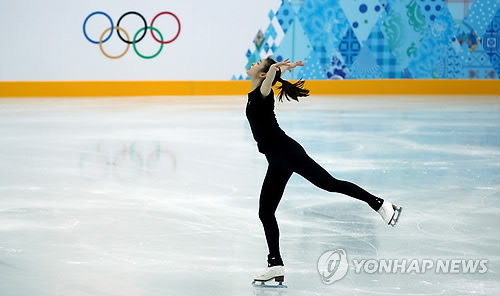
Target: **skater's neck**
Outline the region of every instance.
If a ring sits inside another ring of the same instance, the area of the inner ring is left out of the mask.
[[[263,81],[263,79],[259,78],[252,78],[251,81],[251,91],[253,91],[259,87],[260,87]]]

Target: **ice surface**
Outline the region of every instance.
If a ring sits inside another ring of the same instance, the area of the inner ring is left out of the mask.
[[[244,114],[246,95],[236,97],[9,99],[0,99],[0,294],[4,296],[25,295],[327,295],[498,295],[500,290],[500,99],[489,97],[310,97],[299,103],[277,104],[278,119],[283,129],[304,146],[307,152],[337,178],[351,181],[377,195],[404,207],[403,214],[396,228],[384,225],[378,215],[365,204],[345,196],[322,191],[296,175],[292,175],[277,213],[281,234],[281,249],[287,271],[285,282],[289,289],[266,290],[251,287],[252,276],[265,268],[267,251],[263,230],[257,215],[258,198],[267,163],[257,149]],[[322,283],[317,268],[317,260],[325,251],[344,248],[349,259],[488,259],[488,272],[483,274],[395,273],[355,273],[353,265],[342,280],[329,285]]]

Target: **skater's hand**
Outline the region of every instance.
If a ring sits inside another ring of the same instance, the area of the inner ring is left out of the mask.
[[[305,66],[305,65],[302,61],[298,61],[294,63],[289,63],[284,65],[282,68],[283,73],[287,71],[287,69],[290,73],[292,69],[298,66]]]
[[[276,71],[279,69],[281,70],[281,67],[285,67],[284,68],[289,66],[290,65],[290,61],[287,57],[287,59],[281,62],[276,63],[271,65],[270,67],[270,71],[272,68],[275,72]]]

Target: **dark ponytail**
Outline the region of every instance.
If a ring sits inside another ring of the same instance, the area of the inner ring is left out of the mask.
[[[298,101],[298,97],[307,97],[309,94],[309,90],[304,88],[305,81],[301,79],[294,83],[288,81],[281,78],[281,71],[280,69],[276,72],[274,80],[272,84],[274,86],[276,82],[280,81],[281,85],[278,88],[280,91],[278,98],[280,102],[283,102],[283,95],[289,102],[291,98],[292,99]],[[268,72],[270,65],[277,63],[269,56],[267,59],[267,64],[263,71]]]
[[[309,90],[304,88],[305,81],[301,79],[298,81],[294,83],[292,83],[279,77],[278,77],[277,81],[281,82],[281,86],[277,87],[280,91],[278,98],[280,102],[283,102],[283,97],[284,95],[289,102],[290,98],[299,102],[298,97],[307,97],[309,94]],[[281,75],[280,71],[276,73],[276,76]]]

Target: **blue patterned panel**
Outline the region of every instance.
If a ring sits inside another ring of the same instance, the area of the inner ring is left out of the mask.
[[[306,36],[304,31],[298,19],[295,19],[295,22],[290,28],[281,42],[279,47],[274,54],[278,62],[288,58],[289,58],[293,61],[303,60],[304,61],[309,55],[312,50],[312,47]],[[286,80],[292,78],[289,72],[283,76]]]
[[[376,63],[380,66],[382,73],[382,78],[401,78],[401,69],[396,59],[392,53],[389,47],[379,26],[377,26],[370,35],[368,39],[365,43],[365,47],[367,47],[371,50],[372,54],[376,59]]]
[[[350,67],[354,62],[360,51],[361,47],[352,29],[349,29],[343,38],[340,44],[338,49],[342,56],[347,66]]]
[[[378,79],[382,78],[382,72],[380,67],[371,53],[369,47],[365,46],[361,50],[351,68],[347,73],[347,77],[345,78],[352,79]]]
[[[277,33],[272,23],[270,23],[265,33],[266,38],[267,37],[271,36],[275,39],[277,37]]]
[[[418,48],[414,57],[408,66],[414,77],[415,78],[427,78],[432,77],[434,68],[436,65],[446,54],[449,45],[452,41],[454,34],[455,23],[450,13],[445,9],[442,14],[432,23],[421,44]]]
[[[413,75],[411,73],[408,68],[406,68],[402,71],[401,76],[401,78],[404,79],[413,79]]]
[[[260,30],[259,30],[254,39],[254,43],[257,50],[260,50],[261,47],[264,43],[265,37],[264,33]]]
[[[487,54],[482,47],[478,47],[474,52],[467,51],[463,51],[462,55],[463,71],[462,77],[470,79],[496,79],[497,77],[495,70],[490,62],[490,58]]]
[[[498,9],[496,14],[487,28],[485,33],[482,39],[483,48],[490,58],[490,62],[492,66],[495,70],[498,78],[500,75],[500,9]]]
[[[421,12],[424,16],[428,25],[432,24],[436,19],[436,18],[440,16],[443,11],[443,10],[447,10],[445,0],[418,0],[418,5],[420,6],[420,10]]]
[[[296,78],[300,79],[301,78],[307,80],[327,79],[328,78],[326,74],[325,67],[321,61],[321,59],[318,53],[313,50],[310,55],[305,59],[305,67],[300,67],[296,74]]]
[[[447,7],[454,19],[456,24],[461,24],[465,17],[468,13],[470,7],[474,0],[446,0],[446,3]]]
[[[280,25],[284,32],[286,34],[293,21],[295,17],[296,13],[292,6],[290,4],[288,0],[284,0],[286,1],[282,1],[282,5],[281,6],[277,12],[276,16]]]
[[[347,66],[344,61],[340,53],[336,52],[332,55],[330,62],[327,66],[325,70],[326,70],[326,74],[329,80],[330,79],[344,79],[346,76],[346,72],[348,71]]]
[[[372,29],[375,25],[383,10],[382,6],[378,0],[338,0],[344,12],[350,23],[352,28],[358,39],[358,41],[363,42],[367,39]]]
[[[294,70],[292,78],[302,76],[307,79],[376,78],[374,77],[413,79],[445,78],[498,79],[500,75],[500,0],[282,0],[278,10],[263,11],[269,21],[264,27],[256,28],[257,36],[249,36],[249,42],[253,41],[256,46],[251,45],[244,55],[248,60],[247,67],[252,63],[268,55],[274,55],[278,61],[288,58],[295,60],[304,60],[305,66]],[[233,78],[238,79],[241,73],[236,73]]]
[[[399,64],[402,68],[406,68],[415,55],[417,48],[422,41],[426,33],[429,29],[425,20],[420,11],[420,7],[417,5],[416,0],[409,1],[394,1],[390,2],[390,10],[386,17],[383,20],[381,29],[387,42],[387,43]]]
[[[271,9],[268,15],[269,20],[272,21],[272,20],[275,16],[275,14]]]
[[[390,0],[380,0],[378,1],[382,7],[382,13],[381,17],[385,17],[390,10],[390,3],[389,5]]]
[[[440,64],[441,69],[439,69],[440,77],[450,79],[454,79],[461,78],[463,73],[462,60],[460,55],[456,51],[454,47],[450,45],[447,50],[445,55],[442,60]]]
[[[456,36],[458,41],[462,46],[464,45],[468,47],[470,51],[474,51],[478,45],[480,41],[479,37],[477,35],[476,31],[474,31],[472,27],[464,21],[459,27],[458,27]]]
[[[343,11],[336,0],[327,0],[321,1],[305,0],[298,14],[299,15],[299,19],[307,36],[313,47],[314,51],[319,52],[326,50],[327,53],[334,53],[340,42],[341,38],[350,27],[347,19]],[[323,57],[322,62],[328,63],[328,58]]]
[[[291,0],[291,2],[290,3],[293,8],[296,14],[297,13],[300,11],[300,10],[303,4],[303,0]]]
[[[476,32],[477,36],[482,36],[485,32],[489,23],[490,23],[494,16],[496,12],[500,7],[500,0],[476,0],[472,5],[469,12],[464,21],[467,24]]]

